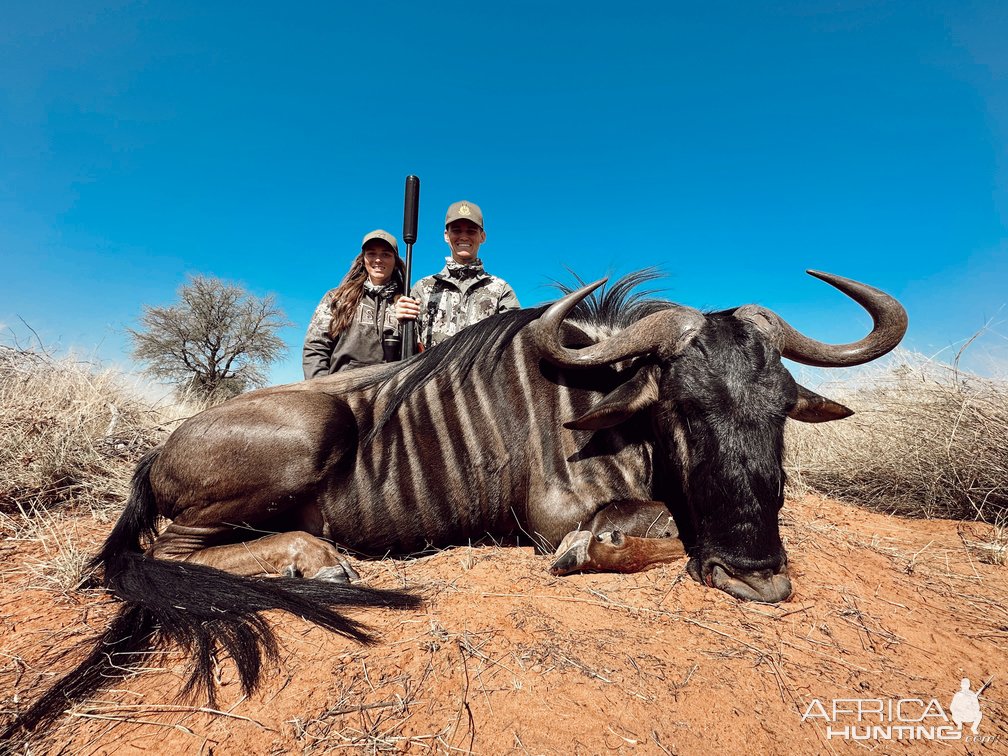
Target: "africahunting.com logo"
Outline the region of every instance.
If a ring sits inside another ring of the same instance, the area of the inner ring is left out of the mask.
[[[980,697],[993,680],[993,676],[976,691],[971,690],[970,679],[961,679],[960,689],[952,695],[947,711],[937,699],[906,698],[890,699],[872,698],[812,699],[805,709],[801,721],[822,727],[826,738],[862,741],[871,740],[928,740],[991,743],[997,740],[997,735],[984,735],[980,733],[980,724],[983,718]]]

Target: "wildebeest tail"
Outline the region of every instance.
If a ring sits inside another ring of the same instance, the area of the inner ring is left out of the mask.
[[[89,567],[104,567],[106,582],[109,576],[121,569],[120,558],[124,553],[139,553],[143,551],[143,541],[150,542],[156,537],[159,517],[150,481],[150,472],[161,451],[159,446],[143,456],[134,471],[131,481],[130,494],[122,513],[100,550],[90,561]]]
[[[260,683],[264,657],[275,662],[278,644],[272,627],[259,613],[274,608],[292,613],[331,631],[363,643],[374,642],[364,625],[337,612],[335,606],[410,608],[420,604],[419,597],[405,592],[371,589],[296,578],[244,578],[202,565],[156,559],[143,554],[143,543],[155,535],[158,513],[148,477],[159,449],[142,458],[132,479],[130,496],[122,515],[91,564],[104,567],[104,583],[111,592],[126,603],[83,661],[0,734],[0,744],[56,719],[70,704],[85,699],[104,686],[142,666],[152,650],[177,644],[194,657],[194,668],[180,695],[186,697],[202,689],[214,703],[214,656],[219,648],[233,659],[244,691],[250,695]]]
[[[357,587],[300,578],[274,577],[251,578],[237,576],[203,565],[154,559],[143,554],[128,553],[120,557],[121,569],[105,581],[111,591],[129,604],[140,605],[154,616],[157,627],[156,645],[178,644],[195,657],[194,668],[182,691],[183,696],[203,688],[214,702],[214,653],[218,646],[234,660],[244,691],[250,695],[259,685],[263,656],[275,660],[278,648],[272,626],[259,612],[276,609],[288,612],[341,635],[368,644],[375,641],[364,625],[339,613],[336,606],[410,608],[419,605],[419,597],[408,593]]]

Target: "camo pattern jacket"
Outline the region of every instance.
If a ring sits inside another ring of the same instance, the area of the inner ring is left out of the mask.
[[[305,379],[331,374],[341,370],[383,362],[382,338],[384,330],[397,330],[398,323],[395,317],[393,304],[402,289],[401,284],[387,284],[381,287],[374,286],[369,282],[365,282],[355,318],[335,340],[330,336],[331,304],[337,289],[331,289],[321,300],[315,311],[308,327],[303,347],[303,370]]]
[[[509,284],[502,279],[486,273],[479,259],[467,265],[461,265],[448,256],[445,268],[437,274],[423,278],[415,284],[410,296],[420,304],[420,314],[417,330],[418,341],[427,348],[447,339],[466,327],[491,315],[520,307],[517,296]]]

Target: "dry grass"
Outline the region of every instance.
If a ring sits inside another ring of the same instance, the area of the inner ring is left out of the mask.
[[[155,407],[130,388],[122,375],[108,370],[99,372],[70,358],[56,360],[43,354],[0,346],[0,512],[28,514],[69,502],[98,509],[123,502],[131,468],[145,451],[162,441],[180,414],[192,414],[190,407]]]
[[[1003,530],[1008,521],[1008,381],[979,377],[905,352],[838,385],[823,385],[816,390],[851,407],[857,414],[843,421],[818,425],[789,423],[786,463],[793,495],[811,490],[885,512],[921,518],[984,520]]]
[[[79,538],[73,526],[75,514],[82,510],[101,523],[114,520],[125,499],[133,466],[143,453],[164,439],[179,418],[194,411],[189,405],[154,406],[127,383],[123,376],[112,371],[95,372],[89,365],[67,358],[57,360],[40,353],[0,346],[0,530],[6,543],[30,542],[36,545],[35,554],[8,566],[11,570],[28,574],[29,585],[64,593],[77,589],[86,578],[85,567],[89,557],[87,539]],[[0,572],[5,579],[10,570]]]

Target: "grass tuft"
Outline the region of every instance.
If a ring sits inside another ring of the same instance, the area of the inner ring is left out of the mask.
[[[1008,520],[1008,381],[980,377],[911,353],[901,353],[884,363],[878,363],[843,379],[842,384],[823,384],[814,389],[853,408],[856,414],[845,420],[817,425],[788,422],[786,464],[791,496],[813,490],[825,496],[850,501],[875,510],[919,518],[943,518],[984,521],[1002,528]]]
[[[0,345],[0,512],[24,514],[52,509],[72,500],[77,505],[100,510],[124,502],[129,476],[136,461],[148,450],[163,440],[180,415],[193,413],[190,407],[156,407],[128,385],[123,375],[111,370],[97,372],[90,366],[70,358],[55,359],[46,355]]]

